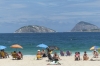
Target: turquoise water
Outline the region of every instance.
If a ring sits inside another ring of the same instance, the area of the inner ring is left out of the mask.
[[[9,47],[13,44],[17,44],[16,43],[21,45],[22,47],[23,45],[23,49],[17,49],[18,52],[19,50],[25,55],[32,55],[36,54],[36,53],[38,49],[42,50],[44,48],[40,48],[36,47],[37,45],[43,43],[49,46],[56,46],[60,48],[60,50],[66,51],[69,50],[73,52],[73,53],[77,51],[84,52],[84,51],[91,52],[89,49],[91,48],[89,47],[95,46],[93,45],[100,46],[100,33],[98,32],[82,32],[84,33],[80,32],[68,32],[64,33],[1,33],[0,36],[0,45],[3,45],[7,47],[5,50],[6,51],[9,53],[10,53],[15,50],[17,50]],[[59,50],[55,50],[55,52],[59,52]]]

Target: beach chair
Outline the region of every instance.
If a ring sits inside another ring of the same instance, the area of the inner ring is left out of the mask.
[[[3,51],[1,52],[0,53],[1,58],[5,58],[5,54]]]
[[[17,53],[11,53],[13,59],[17,59]]]

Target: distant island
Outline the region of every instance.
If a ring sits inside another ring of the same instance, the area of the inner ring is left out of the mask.
[[[29,26],[24,26],[16,30],[14,33],[56,33],[56,31],[52,29],[42,26],[34,25],[27,25]],[[72,30],[69,32],[100,32],[100,28],[93,24],[87,22],[81,21],[80,22],[76,24]]]
[[[29,26],[24,26],[16,30],[14,33],[55,33],[56,31],[49,28],[43,27],[44,26],[32,25],[27,25]]]
[[[71,31],[72,32],[100,32],[100,28],[93,24],[87,23],[89,22],[79,21],[81,22],[77,23]]]

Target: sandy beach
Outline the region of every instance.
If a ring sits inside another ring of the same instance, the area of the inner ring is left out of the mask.
[[[45,66],[49,66],[51,65],[46,65],[49,63],[51,63],[47,61],[48,59],[49,58],[44,58],[41,60],[36,60],[36,56],[23,56],[25,57],[21,60],[12,60],[12,59],[11,55],[10,58],[2,59],[0,59],[0,66],[42,66],[40,65]],[[62,56],[64,57],[60,56],[61,60],[59,62],[62,64],[59,66],[100,66],[100,61],[98,61],[100,58],[96,58],[99,59],[95,61],[91,61],[89,60],[93,57],[91,56],[88,57],[91,58],[87,61],[79,60],[81,61],[74,61],[74,56]],[[55,66],[57,65],[53,65],[51,66]],[[81,58],[82,60],[82,55]]]

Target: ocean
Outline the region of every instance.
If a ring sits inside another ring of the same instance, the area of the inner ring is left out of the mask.
[[[41,50],[45,48],[36,47],[37,45],[42,43],[47,45],[50,46],[55,46],[59,47],[59,50],[54,50],[54,52],[58,52],[58,54],[60,50],[66,51],[69,50],[74,54],[76,52],[84,53],[82,52],[86,51],[91,54],[93,53],[91,52],[93,51],[89,50],[92,46],[100,46],[100,33],[98,32],[63,32],[65,33],[61,32],[62,33],[58,32],[60,33],[0,33],[0,45],[3,45],[7,47],[5,50],[5,51],[9,53],[9,54],[15,50],[16,50],[16,49],[9,47],[14,44],[19,44],[24,48],[22,49],[17,49],[17,51],[21,51],[24,55],[35,55],[37,52],[37,50]]]

